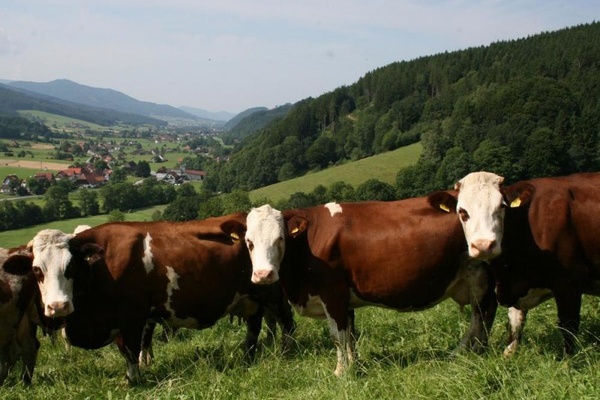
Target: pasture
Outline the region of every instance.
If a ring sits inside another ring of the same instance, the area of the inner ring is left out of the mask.
[[[422,146],[420,142],[391,151],[383,153],[356,161],[337,166],[282,182],[254,190],[250,192],[250,199],[254,201],[267,198],[274,202],[287,198],[295,192],[309,193],[318,185],[328,186],[338,181],[343,181],[356,187],[367,180],[373,178],[392,185],[396,184],[396,176],[399,170],[416,163],[422,151]]]
[[[451,354],[467,326],[468,310],[462,312],[450,300],[423,312],[403,313],[375,308],[365,308],[357,310],[358,352],[360,358],[354,371],[340,378],[334,377],[335,351],[325,322],[296,316],[298,327],[295,346],[288,354],[281,354],[279,343],[262,343],[254,363],[246,363],[241,351],[246,327],[224,319],[212,328],[201,331],[182,330],[167,344],[155,338],[155,359],[152,365],[142,370],[142,385],[130,388],[125,381],[125,362],[114,344],[98,350],[65,349],[61,339],[55,344],[43,337],[32,388],[23,388],[14,370],[0,390],[0,397],[14,399],[224,399],[522,399],[597,399],[597,384],[600,379],[600,351],[598,347],[598,299],[586,297],[584,301],[579,353],[569,359],[561,359],[562,339],[555,325],[556,311],[551,301],[530,312],[523,345],[514,358],[504,359],[506,308],[500,308],[493,330],[489,350],[482,354]]]

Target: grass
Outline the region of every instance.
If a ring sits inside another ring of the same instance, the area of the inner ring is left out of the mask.
[[[403,313],[377,308],[365,308],[357,311],[359,361],[353,371],[340,378],[335,378],[332,373],[335,363],[335,351],[329,337],[325,321],[297,317],[298,325],[295,347],[286,355],[281,354],[279,344],[264,343],[263,336],[261,348],[254,363],[246,364],[241,350],[244,337],[245,327],[222,320],[212,328],[200,331],[184,330],[168,343],[155,340],[155,359],[153,364],[142,371],[142,384],[137,387],[129,387],[125,380],[125,363],[114,345],[92,351],[74,348],[66,352],[62,343],[52,344],[48,338],[43,338],[32,389],[23,388],[14,370],[0,392],[0,397],[15,399],[94,399],[98,398],[159,399],[369,399],[519,399],[524,398],[547,399],[597,399],[597,383],[600,378],[600,354],[598,347],[597,298],[584,298],[582,332],[579,336],[581,350],[571,359],[560,359],[562,339],[555,325],[556,309],[552,303],[546,303],[530,313],[524,342],[518,353],[512,359],[503,359],[502,352],[505,342],[506,309],[500,308],[491,338],[490,349],[481,355],[468,353],[453,355],[452,350],[467,327],[468,313],[461,313],[454,303],[446,302],[423,312]]]
[[[422,151],[422,146],[419,142],[402,148],[338,166],[333,167],[314,173],[254,190],[249,194],[252,201],[265,198],[275,201],[286,199],[295,192],[310,193],[317,185],[329,186],[336,181],[343,181],[356,187],[367,180],[373,178],[394,185],[398,171],[405,167],[416,163]]]

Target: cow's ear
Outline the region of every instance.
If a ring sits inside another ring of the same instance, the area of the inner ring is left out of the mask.
[[[446,191],[436,191],[428,195],[427,199],[430,205],[435,209],[443,211],[448,213],[456,211],[457,200],[455,196],[450,193]]]
[[[293,238],[295,238],[305,232],[308,226],[308,221],[304,217],[298,216],[294,216],[286,221],[287,230],[287,234]]]
[[[535,192],[535,187],[527,182],[522,182],[506,187],[502,188],[502,192],[506,203],[510,208],[515,208],[527,206],[530,202]]]
[[[28,274],[32,269],[32,258],[25,255],[16,254],[11,256],[5,261],[3,265],[3,269],[8,273],[14,275],[19,275],[19,276]]]
[[[225,221],[221,225],[221,229],[224,233],[230,237],[233,242],[237,242],[244,237],[246,230],[246,226],[240,222],[234,219]]]
[[[99,260],[104,257],[104,249],[100,246],[96,244],[92,243],[86,243],[80,248],[80,253],[83,259],[90,265],[92,265]]]

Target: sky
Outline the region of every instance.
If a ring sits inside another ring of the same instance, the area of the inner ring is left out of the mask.
[[[253,107],[274,107],[323,94],[344,85],[351,85],[368,72],[394,62],[516,39],[600,20],[600,1],[594,0],[289,0],[1,0],[0,5],[0,80],[21,80],[39,82],[68,79],[84,85],[117,90],[139,100],[175,106],[189,106],[213,112],[226,111],[234,114]]]

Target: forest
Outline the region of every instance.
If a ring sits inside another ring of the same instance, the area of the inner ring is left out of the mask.
[[[450,187],[457,179],[474,170],[486,170],[505,176],[508,183],[521,179],[567,174],[572,172],[600,170],[600,158],[598,138],[600,122],[600,23],[595,22],[552,32],[547,32],[521,39],[394,63],[367,73],[352,85],[338,88],[321,96],[299,101],[283,116],[239,144],[227,163],[204,163],[203,168],[209,171],[208,187],[215,191],[251,190],[334,165],[362,158],[419,141],[423,144],[423,153],[416,166],[399,171],[397,179],[397,196],[401,198],[423,194],[435,189]]]

